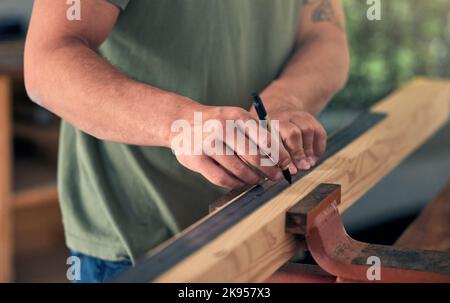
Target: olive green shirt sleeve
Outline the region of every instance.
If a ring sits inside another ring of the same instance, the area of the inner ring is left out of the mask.
[[[120,9],[124,10],[127,6],[129,4],[130,0],[107,0],[111,3],[119,7]]]

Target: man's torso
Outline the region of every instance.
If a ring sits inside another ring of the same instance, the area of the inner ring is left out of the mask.
[[[124,7],[115,26],[108,38],[99,49],[99,53],[122,72],[138,81],[185,96],[204,104],[216,106],[237,106],[250,109],[250,93],[261,91],[277,77],[292,52],[297,26],[297,18],[302,0],[129,0],[109,0]],[[67,241],[70,248],[100,258],[114,260],[130,257],[134,260],[148,250],[205,215],[209,204],[224,191],[206,182],[205,178],[181,166],[169,149],[133,146],[97,140],[63,121],[61,137],[59,167],[59,180],[60,196]]]

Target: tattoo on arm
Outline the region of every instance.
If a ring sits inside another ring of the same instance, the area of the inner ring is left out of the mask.
[[[312,16],[311,20],[316,23],[323,22],[329,22],[333,24],[340,29],[344,31],[344,27],[336,16],[331,0],[302,0],[304,5],[314,5],[315,7]]]

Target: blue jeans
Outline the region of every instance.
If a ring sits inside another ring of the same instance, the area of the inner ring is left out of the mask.
[[[129,268],[131,268],[132,264],[130,260],[116,261],[109,261],[94,257],[89,256],[81,253],[72,251],[71,256],[77,257],[81,260],[80,269],[80,280],[73,281],[73,283],[95,283],[108,282],[113,280],[118,277],[119,274],[123,272]]]

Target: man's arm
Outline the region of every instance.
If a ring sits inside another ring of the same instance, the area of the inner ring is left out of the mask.
[[[30,98],[85,132],[100,139],[133,145],[171,147],[171,127],[173,122],[179,120],[188,121],[194,130],[194,112],[201,112],[205,121],[210,120],[220,121],[224,125],[226,120],[243,121],[254,119],[249,112],[241,108],[204,106],[190,99],[131,79],[117,70],[95,52],[111,31],[119,14],[119,9],[105,0],[91,0],[82,2],[81,21],[70,21],[66,19],[67,1],[40,0],[35,2],[25,48],[25,84]],[[180,163],[190,169],[201,174],[212,183],[226,188],[237,188],[247,184],[257,184],[264,176],[278,181],[284,178],[278,166],[262,166],[261,155],[247,155],[240,157],[236,155],[180,155],[176,157]],[[285,148],[280,148],[279,164],[284,167],[292,163]],[[231,141],[231,149],[236,149],[236,143]],[[249,141],[243,146],[250,146]],[[258,145],[258,137],[254,140]],[[219,137],[216,141],[224,140]]]
[[[299,100],[305,110],[313,114],[318,114],[326,105],[334,94],[343,87],[347,80],[350,61],[344,14],[340,0],[303,0],[305,4],[300,14],[296,50],[295,54],[285,69],[278,82],[286,86],[291,93]]]
[[[345,20],[341,0],[304,0],[299,20],[295,51],[280,77],[271,84],[262,94],[272,118],[280,120],[280,134],[286,146],[298,168],[305,169],[315,165],[316,161],[325,152],[326,140],[326,134],[323,128],[314,117],[327,105],[333,95],[341,89],[346,82],[349,68],[349,52],[345,27]]]
[[[31,99],[86,132],[98,138],[123,143],[152,146],[167,146],[171,124],[175,118],[174,114],[184,113],[179,109],[197,105],[188,99],[132,80],[121,73],[98,55],[95,50],[106,38],[114,26],[119,12],[118,8],[104,0],[85,1],[82,6],[81,21],[69,21],[66,17],[67,6],[65,1],[41,0],[35,2],[25,48],[25,82],[28,93]]]

